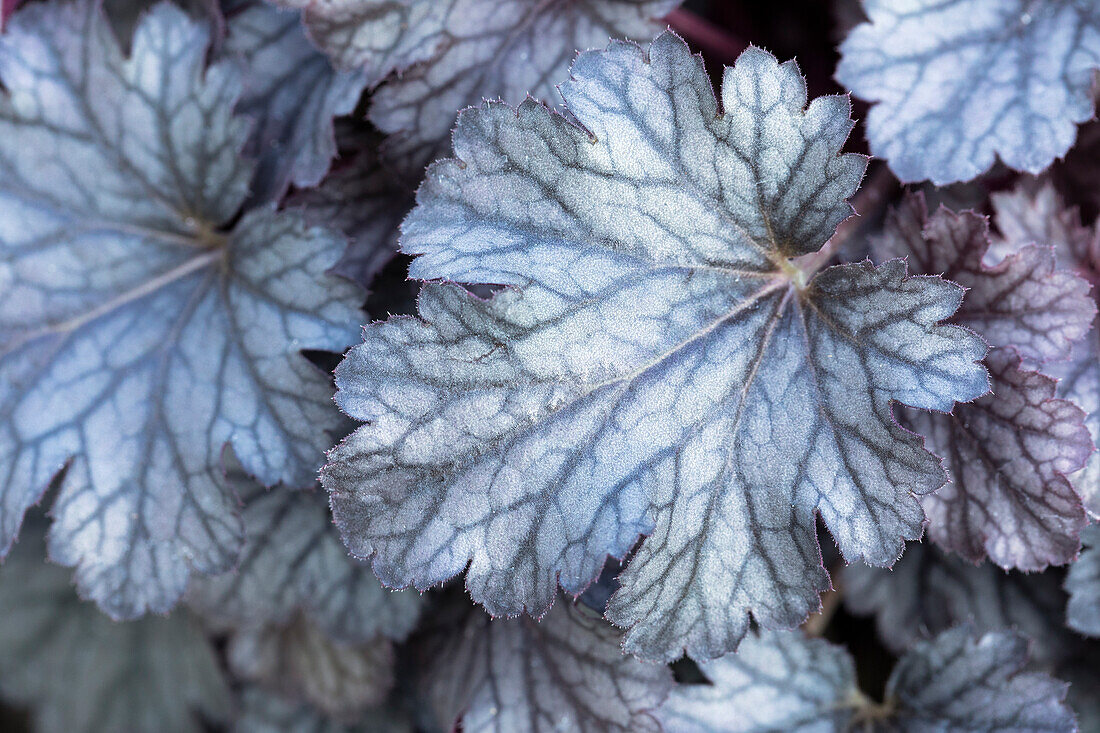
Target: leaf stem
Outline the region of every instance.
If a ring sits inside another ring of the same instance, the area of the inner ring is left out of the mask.
[[[733,62],[749,44],[745,41],[697,14],[681,7],[674,10],[665,17],[668,25],[692,45],[716,60],[727,62]]]

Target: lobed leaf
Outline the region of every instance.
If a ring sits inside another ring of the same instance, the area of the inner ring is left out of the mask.
[[[236,105],[236,112],[253,120],[252,134],[245,152],[259,161],[252,185],[252,198],[261,201],[280,198],[287,186],[308,187],[319,184],[337,153],[332,118],[353,112],[368,79],[364,70],[334,71],[326,58],[309,43],[302,29],[300,13],[283,11],[263,3],[255,3],[230,16],[225,51],[227,56],[239,56],[244,67],[244,90]]]
[[[736,654],[699,664],[710,684],[678,684],[657,714],[666,733],[744,733],[770,731],[787,731],[791,733],[829,733],[847,729],[861,698],[853,662],[844,649],[819,639],[807,639],[797,632],[770,632],[747,636]]]
[[[594,733],[661,730],[650,713],[664,700],[673,682],[666,667],[642,662],[624,655],[619,644],[620,635],[602,619],[582,607],[563,602],[555,605],[539,623],[527,618],[495,621],[474,608],[456,632],[449,630],[437,643],[424,687],[443,728],[460,725],[464,731],[511,733],[531,733],[567,730]]]
[[[557,99],[556,82],[566,76],[575,51],[604,46],[610,38],[648,39],[661,25],[654,20],[675,8],[680,0],[462,0],[450,0],[437,45],[438,50],[429,61],[413,67],[381,86],[372,99],[369,118],[379,129],[392,135],[385,149],[387,160],[419,180],[425,165],[450,153],[450,132],[455,123],[455,111],[481,103],[483,99],[502,99],[516,104],[528,95],[545,100]],[[437,0],[419,0],[423,3],[440,4]]]
[[[370,119],[383,132],[397,135],[389,143],[387,159],[412,180],[420,180],[425,165],[447,153],[456,111],[492,97],[519,103],[527,94],[548,100],[556,95],[555,81],[565,77],[575,50],[604,46],[610,37],[647,38],[659,27],[654,20],[679,5],[680,0],[338,0],[318,4],[300,0],[276,0],[283,5],[305,8],[305,21],[313,38],[340,68],[363,69],[371,83],[379,82],[393,71],[400,72],[377,91],[372,100]]]
[[[869,22],[855,28],[841,46],[837,78],[840,83],[873,104],[867,120],[867,134],[873,154],[886,159],[897,176],[906,182],[928,179],[938,185],[972,179],[992,167],[996,156],[1011,168],[1037,174],[1067,152],[1075,141],[1076,125],[1093,117],[1092,75],[1100,65],[1100,9],[1087,0],[917,0],[899,4],[891,0],[863,0]]]
[[[1100,236],[1091,228],[1082,227],[1077,210],[1066,208],[1050,182],[1039,185],[1024,183],[1012,191],[993,199],[997,226],[1001,229],[1004,248],[1011,250],[1042,231],[1039,223],[1045,221],[1045,230],[1062,266],[1070,269],[1093,285],[1092,295],[1094,299],[1100,295]],[[1046,370],[1058,380],[1058,394],[1082,408],[1087,413],[1086,422],[1094,442],[1100,434],[1100,333],[1093,327],[1084,341],[1076,346],[1068,362],[1049,365]],[[1094,516],[1100,514],[1100,455],[1094,452],[1089,457],[1084,469],[1073,477],[1074,484],[1083,497],[1086,509]]]
[[[1026,641],[1014,634],[993,632],[976,639],[966,627],[946,631],[931,641],[918,643],[898,661],[887,683],[885,702],[873,703],[857,689],[852,661],[843,649],[793,632],[765,634],[746,642],[741,653],[716,660],[704,667],[713,685],[678,686],[659,713],[668,733],[742,733],[772,731],[800,731],[878,730],[908,733],[939,731],[1076,731],[1074,713],[1063,703],[1067,686],[1044,674],[1023,671],[1027,658]]]
[[[1055,270],[1053,250],[1029,243],[991,268],[982,264],[990,243],[985,219],[970,213],[957,215],[942,207],[928,218],[922,198],[913,195],[890,214],[875,250],[882,256],[906,256],[921,273],[941,275],[968,288],[967,297],[951,321],[973,328],[997,348],[985,358],[993,379],[992,393],[947,415],[911,410],[903,412],[903,424],[928,439],[931,449],[943,456],[953,478],[945,487],[921,500],[930,520],[929,535],[942,546],[976,562],[987,557],[1002,567],[1035,570],[1072,561],[1079,547],[1079,534],[1086,521],[1081,496],[1066,477],[1082,467],[1094,449],[1082,411],[1070,402],[1055,398],[1055,380],[1021,367],[1019,353],[1035,361],[1066,359],[1074,342],[1084,336],[1096,312],[1087,282],[1069,272]]]
[[[1081,496],[1067,477],[1082,467],[1094,448],[1085,421],[1085,413],[1071,402],[1055,398],[1056,381],[1038,372],[1021,369],[1018,356],[999,348],[988,355],[985,362],[991,373],[993,394],[961,407],[949,416],[914,411],[906,414],[905,424],[926,437],[931,449],[943,454],[952,479],[944,488],[923,498],[922,504],[930,521],[927,533],[938,544],[974,562],[987,558],[1002,567],[1033,571],[1073,561],[1080,546],[1079,534],[1087,522]]]
[[[374,278],[398,251],[399,225],[414,204],[413,194],[397,181],[391,172],[383,167],[379,159],[375,137],[345,136],[351,139],[352,149],[345,164],[332,171],[318,186],[294,192],[287,199],[287,206],[299,207],[310,220],[338,228],[351,239],[345,254],[336,266],[335,271],[365,286],[369,286]]]
[[[931,641],[920,642],[897,663],[887,684],[886,698],[896,700],[896,718],[900,728],[906,731],[1076,731],[1075,715],[1064,703],[1067,685],[1042,673],[1024,671],[1028,657],[1027,640],[1015,634],[993,631],[976,638],[965,626],[942,633]]]
[[[966,622],[979,633],[1012,627],[1031,640],[1031,651],[1036,660],[1045,664],[1057,662],[1075,654],[1081,641],[1062,624],[1067,600],[1058,580],[1052,573],[1030,574],[1013,571],[1007,573],[989,563],[975,565],[924,543],[911,543],[898,563],[890,570],[854,564],[844,568],[842,578],[846,608],[857,614],[874,615],[879,639],[894,653],[901,654],[924,636],[937,634]]]
[[[753,616],[764,627],[794,626],[815,608],[828,580],[820,561],[813,516],[818,511],[848,558],[889,565],[923,526],[916,495],[933,491],[945,481],[938,461],[893,420],[892,402],[945,411],[986,391],[985,345],[965,328],[936,325],[959,307],[961,289],[938,278],[907,278],[902,261],[801,270],[791,258],[818,250],[852,209],[844,200],[857,188],[866,161],[839,153],[851,126],[845,97],[823,97],[806,106],[806,88],[797,68],[753,47],[725,73],[721,111],[700,61],[674,34],[665,33],[645,52],[628,42],[580,55],[562,91],[571,119],[529,101],[515,109],[494,102],[463,114],[455,131],[455,159],[434,164],[403,227],[402,248],[415,255],[411,276],[510,286],[484,301],[455,286],[430,284],[421,291],[420,319],[396,318],[371,326],[337,371],[338,404],[364,425],[332,453],[322,476],[346,543],[392,586],[427,587],[466,570],[471,596],[495,615],[543,614],[561,586],[577,595],[597,576],[607,554],[621,557],[647,533],[609,605],[609,618],[627,628],[626,648],[647,658],[715,657],[735,648]]]
[[[193,571],[220,572],[233,565],[243,538],[231,491],[221,483],[220,452],[231,442],[245,469],[264,483],[309,484],[341,417],[332,409],[329,380],[298,353],[303,349],[342,349],[356,334],[358,288],[324,274],[345,246],[335,233],[305,224],[300,215],[258,208],[238,216],[253,169],[238,153],[248,137],[248,124],[229,114],[241,90],[237,71],[225,62],[206,68],[207,32],[169,4],[155,6],[141,21],[126,59],[93,0],[37,4],[20,13],[0,42],[0,171],[0,493],[0,547],[11,547],[24,514],[63,466],[70,465],[54,507],[49,553],[60,563],[77,566],[78,587],[113,616],[127,618],[172,607]]]
[[[1097,307],[1089,296],[1089,282],[1070,271],[1057,269],[1055,256],[1063,246],[1061,237],[1077,236],[1071,226],[1047,220],[1047,231],[1041,231],[1035,214],[1011,219],[1001,212],[997,225],[1009,228],[1014,244],[997,248],[1003,257],[993,267],[983,264],[992,243],[985,218],[970,212],[956,214],[942,206],[929,217],[921,194],[907,196],[888,216],[883,231],[872,247],[877,257],[905,257],[915,272],[940,275],[968,288],[963,304],[951,320],[977,331],[994,347],[1009,347],[1031,361],[1041,362],[1066,360],[1072,348],[1089,330]]]
[[[321,494],[311,491],[292,491],[282,486],[270,491],[248,479],[236,465],[229,478],[244,503],[243,516],[246,540],[236,570],[220,575],[196,578],[189,589],[188,602],[218,627],[237,628],[267,624],[286,626],[301,613],[334,639],[350,642],[369,642],[379,635],[400,641],[413,629],[420,611],[420,598],[414,593],[398,593],[383,589],[369,568],[349,558],[332,525],[328,507]]]

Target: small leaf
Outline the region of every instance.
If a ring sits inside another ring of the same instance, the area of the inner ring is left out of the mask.
[[[994,213],[994,221],[1001,236],[994,238],[994,247],[996,259],[1002,259],[1033,244],[1052,247],[1057,261],[1063,266],[1070,266],[1077,261],[1087,257],[1094,235],[1092,230],[1082,225],[1078,210],[1067,208],[1049,179],[1024,179],[1020,181],[1014,189],[992,193],[990,199]]]
[[[982,263],[991,244],[986,219],[970,212],[956,214],[942,206],[929,217],[921,194],[907,196],[888,216],[882,233],[872,247],[877,257],[906,257],[914,272],[945,277],[967,288],[963,305],[951,320],[979,332],[992,346],[1009,347],[1033,361],[1066,360],[1074,343],[1083,339],[1096,313],[1096,305],[1089,296],[1089,282],[1068,271],[1055,269],[1058,239],[1033,239],[1034,216],[1026,222],[1016,219],[1011,225],[1003,214],[997,222],[1008,227],[1014,236],[1028,237],[1015,242],[996,265],[989,267]],[[1027,226],[1028,236],[1021,233]]]
[[[1082,228],[1076,209],[1067,209],[1049,182],[1037,187],[1032,184],[1023,184],[1013,192],[993,199],[997,224],[1003,235],[1003,246],[1007,251],[1019,246],[1039,228],[1037,222],[1046,221],[1045,228],[1062,267],[1070,269],[1093,285],[1092,295],[1094,299],[1100,296],[1100,237],[1095,230]],[[1094,441],[1100,438],[1100,332],[1094,327],[1083,342],[1075,346],[1070,362],[1048,365],[1045,370],[1058,379],[1058,395],[1071,401],[1087,413],[1086,423]],[[1100,454],[1092,452],[1083,470],[1072,477],[1075,486],[1082,495],[1086,509],[1095,516],[1100,516]]]
[[[1005,628],[1015,628],[1030,638],[1035,659],[1045,664],[1057,662],[1076,653],[1081,640],[1066,630],[1062,622],[1065,612],[1066,599],[1057,577],[1050,573],[1030,574],[1013,571],[1007,573],[989,563],[974,565],[927,544],[910,543],[901,559],[889,570],[854,564],[844,568],[842,578],[846,608],[855,613],[875,616],[879,639],[893,652],[901,654],[925,634],[934,635],[963,623],[969,623],[979,633]]]
[[[304,699],[322,712],[335,718],[354,720],[368,709],[383,702],[393,684],[393,651],[391,642],[381,637],[358,644],[335,641],[308,619],[298,615],[286,625],[260,624],[235,631],[230,637],[227,654],[231,671],[241,679],[260,684],[287,697]]]
[[[23,537],[0,572],[0,692],[8,702],[29,707],[39,733],[98,733],[102,731],[126,731],[130,733],[200,733],[208,728],[203,723],[226,721],[230,712],[229,694],[215,653],[197,623],[180,611],[167,618],[151,616],[134,622],[116,623],[74,594],[68,571],[44,562],[44,523],[29,521]]]
[[[1066,591],[1070,594],[1066,612],[1069,626],[1082,633],[1092,636],[1100,636],[1100,548],[1100,527],[1090,527],[1081,534],[1084,547],[1079,558],[1070,566],[1065,583]]]
[[[300,208],[310,221],[321,223],[340,229],[351,241],[343,257],[334,270],[366,287],[371,285],[374,277],[397,254],[399,225],[414,203],[413,194],[396,180],[393,174],[380,164],[376,150],[377,142],[370,135],[366,141],[360,136],[346,136],[354,146],[344,161],[316,187],[295,192],[288,197],[287,206]]]
[[[1056,381],[1037,372],[1020,369],[1019,358],[1002,348],[989,353],[985,361],[991,373],[993,394],[957,408],[952,415],[906,411],[905,424],[928,438],[929,448],[944,455],[952,480],[942,489],[921,499],[930,521],[928,535],[940,545],[976,562],[986,557],[1002,567],[1036,570],[1073,561],[1079,548],[1079,533],[1087,522],[1081,498],[1067,476],[1081,468],[1094,449],[1085,421],[1085,413],[1071,402],[1055,398]]]
[[[420,599],[414,592],[398,593],[383,589],[369,568],[348,557],[333,527],[324,496],[314,491],[291,491],[284,487],[268,490],[245,477],[237,465],[230,473],[231,483],[244,502],[243,516],[246,540],[237,569],[221,575],[196,578],[189,589],[188,602],[219,627],[240,627],[265,623],[285,626],[302,612],[334,639],[352,642],[368,642],[378,635],[401,641],[415,625],[420,607]]]
[[[991,632],[975,638],[967,627],[962,627],[939,634],[934,640],[918,643],[898,661],[887,684],[886,698],[896,700],[898,725],[902,731],[1076,731],[1075,715],[1064,703],[1067,685],[1041,673],[1024,671],[1028,658],[1027,640],[1018,635],[1004,632]]]
[[[314,49],[303,33],[299,13],[282,11],[259,2],[230,17],[225,51],[228,56],[239,55],[244,68],[244,91],[236,106],[236,112],[253,120],[252,136],[244,152],[260,160],[253,182],[253,198],[257,200],[278,199],[290,183],[302,188],[317,185],[328,170],[336,151],[332,119],[352,112],[368,80],[365,71],[334,72],[325,56]]]
[[[871,22],[856,27],[842,45],[837,80],[873,105],[866,123],[872,154],[885,158],[896,175],[905,182],[927,179],[938,185],[971,179],[990,168],[996,155],[1013,169],[1038,173],[1070,149],[1076,134],[1076,126],[1093,116],[1092,72],[1100,66],[1100,9],[1086,0],[914,0],[900,5],[892,0],[864,0],[864,9]]]
[[[592,733],[619,733],[660,730],[650,712],[662,704],[673,682],[667,667],[639,661],[623,654],[616,630],[585,608],[564,601],[555,605],[539,623],[529,618],[493,620],[479,610],[471,609],[459,631],[448,630],[434,643],[425,688],[443,728],[461,723],[461,730],[506,733],[548,733],[565,730]]]
[[[609,605],[609,619],[629,628],[625,648],[651,659],[718,655],[735,648],[753,615],[765,627],[794,626],[816,608],[829,580],[820,562],[813,515],[819,511],[847,557],[888,565],[923,527],[916,497],[939,487],[945,478],[938,461],[893,420],[892,401],[945,411],[988,390],[981,341],[965,329],[936,325],[958,307],[962,290],[937,278],[907,278],[902,261],[803,272],[790,258],[818,250],[852,209],[845,202],[865,169],[863,157],[838,154],[851,126],[847,99],[827,96],[806,106],[806,88],[797,68],[753,47],[725,74],[721,115],[700,60],[673,34],[665,33],[646,52],[622,41],[579,57],[562,94],[581,127],[529,100],[517,109],[494,103],[462,114],[454,136],[458,159],[434,164],[403,227],[403,250],[419,256],[409,269],[413,277],[516,286],[483,301],[452,285],[425,285],[418,319],[398,318],[371,326],[337,371],[338,403],[351,417],[367,423],[332,453],[322,477],[346,542],[391,586],[429,586],[466,570],[471,596],[495,615],[545,612],[560,585],[575,595],[596,578],[608,553],[620,557],[648,532]]]
[[[24,514],[62,466],[71,463],[53,510],[50,556],[75,567],[79,588],[117,618],[168,610],[181,595],[191,571],[222,572],[234,563],[243,537],[232,494],[221,482],[221,450],[231,442],[245,469],[266,484],[309,485],[341,417],[331,406],[330,380],[299,353],[303,349],[340,349],[356,337],[358,287],[325,274],[345,245],[335,233],[305,224],[300,215],[255,208],[237,219],[253,168],[237,154],[247,138],[247,123],[229,115],[241,87],[235,69],[225,63],[204,68],[208,33],[169,4],[157,5],[144,16],[125,59],[93,0],[37,4],[21,11],[0,41],[0,171],[0,421],[0,547],[10,547]]]
[[[767,731],[817,731],[876,730],[910,733],[969,731],[1055,731],[1068,733],[1076,730],[1074,715],[1063,702],[1067,686],[1044,674],[1022,671],[1028,659],[1025,639],[1010,633],[989,633],[975,640],[966,627],[943,632],[933,640],[919,643],[899,660],[889,678],[884,703],[873,703],[856,688],[852,661],[842,648],[804,637],[800,632],[769,633],[745,642],[741,652],[704,665],[713,686],[694,685],[677,687],[659,714],[668,733],[763,733]]]
[[[1056,381],[1037,372],[1022,369],[1017,352],[1034,360],[1063,359],[1088,329],[1097,309],[1088,294],[1088,283],[1069,272],[1055,270],[1052,249],[1029,244],[991,268],[981,264],[990,243],[984,219],[971,213],[955,214],[942,207],[928,218],[922,198],[912,195],[890,214],[875,250],[881,256],[906,256],[919,272],[944,276],[968,288],[967,297],[951,321],[974,329],[997,347],[985,359],[993,379],[992,393],[949,414],[907,410],[900,415],[905,425],[928,439],[930,448],[944,457],[952,482],[921,500],[930,520],[929,535],[939,544],[976,562],[986,557],[1003,567],[1036,570],[1073,560],[1079,547],[1079,533],[1086,521],[1081,497],[1066,476],[1082,467],[1094,448],[1080,408],[1055,397]]]
[[[665,733],[743,733],[777,731],[804,733],[846,730],[861,697],[852,660],[842,648],[818,639],[807,639],[799,632],[770,632],[759,635],[748,634],[737,653],[699,665],[710,684],[677,685],[657,714]]]
[[[455,111],[493,98],[516,104],[528,95],[548,101],[557,99],[556,82],[566,77],[576,49],[600,48],[611,38],[648,39],[662,25],[654,20],[675,8],[682,0],[472,0],[452,0],[438,37],[438,51],[429,61],[409,69],[380,87],[372,99],[369,118],[381,131],[394,135],[386,145],[386,159],[418,179],[428,163],[450,152],[450,131],[455,123]],[[439,0],[417,0],[421,3],[440,4]]]

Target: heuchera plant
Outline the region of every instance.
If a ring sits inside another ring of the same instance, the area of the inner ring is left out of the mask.
[[[4,729],[52,731],[499,731],[1100,731],[1100,536],[1090,522],[1100,515],[1100,344],[1094,326],[1100,269],[1094,100],[1100,63],[1100,6],[1090,0],[791,0],[792,13],[767,4],[661,0],[48,0],[0,3],[0,690]]]

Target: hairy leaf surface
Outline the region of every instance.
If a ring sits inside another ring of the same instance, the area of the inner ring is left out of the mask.
[[[338,370],[338,403],[351,417],[369,422],[332,453],[323,478],[345,539],[390,585],[427,587],[466,569],[470,594],[493,614],[543,613],[553,600],[558,583],[576,595],[596,577],[608,553],[620,557],[648,532],[609,606],[609,618],[629,629],[625,647],[647,657],[716,656],[736,647],[752,615],[766,627],[795,625],[814,609],[828,580],[820,561],[813,516],[819,511],[847,557],[888,565],[921,530],[922,514],[914,494],[931,492],[945,481],[938,461],[892,419],[892,401],[944,411],[987,390],[983,343],[963,328],[936,325],[957,309],[962,291],[938,278],[907,278],[902,261],[802,271],[789,259],[818,249],[852,210],[845,200],[858,186],[865,160],[839,153],[851,126],[845,97],[824,97],[809,104],[798,68],[754,47],[725,73],[721,114],[701,63],[674,34],[658,36],[647,53],[623,41],[579,57],[561,93],[583,128],[529,100],[517,109],[494,103],[462,114],[454,136],[457,157],[432,166],[402,233],[413,277],[512,285],[485,302],[454,286],[427,284],[420,297],[420,319],[398,318],[372,326]]]
[[[874,103],[866,124],[872,152],[886,159],[897,176],[905,182],[930,179],[938,185],[972,179],[992,166],[996,155],[1014,169],[1038,173],[1069,150],[1076,136],[1076,124],[1093,117],[1092,74],[1100,65],[1100,8],[1090,0],[918,0],[899,4],[892,0],[864,0],[864,9],[871,21],[856,27],[842,45],[837,80],[860,97]]]
[[[0,572],[0,692],[7,701],[30,708],[36,727],[42,733],[99,733],[103,731],[127,731],[133,733],[202,733],[205,722],[224,721],[230,714],[229,694],[216,655],[198,624],[181,612],[165,618],[151,616],[128,623],[114,622],[89,603],[80,601],[73,589],[68,571],[45,562],[44,522],[31,522]]]
[[[296,616],[287,624],[259,624],[235,631],[230,637],[227,654],[230,668],[238,678],[260,684],[289,698],[305,700],[327,715],[352,721],[370,707],[382,703],[393,684],[393,650],[391,642],[380,637],[361,643],[337,642],[308,618]]]
[[[997,348],[985,359],[993,379],[992,394],[958,408],[950,415],[911,410],[903,413],[905,424],[928,439],[932,450],[945,458],[952,482],[921,500],[930,520],[929,534],[936,542],[976,562],[987,557],[1003,567],[1036,570],[1073,560],[1079,547],[1079,533],[1086,520],[1081,497],[1066,476],[1081,468],[1093,450],[1083,411],[1068,401],[1055,398],[1056,381],[1039,373],[1021,368],[1019,353],[1036,361],[1067,358],[1073,343],[1087,332],[1096,310],[1085,281],[1068,271],[1057,271],[1052,248],[1029,244],[990,268],[982,264],[990,242],[985,220],[971,212],[957,215],[942,207],[928,218],[922,198],[913,195],[890,214],[876,250],[883,256],[905,256],[920,273],[941,275],[969,288],[963,305],[951,320],[973,328]]]
[[[335,531],[323,494],[310,491],[292,491],[280,486],[270,491],[243,476],[239,468],[231,473],[233,485],[244,502],[243,516],[246,541],[236,570],[216,576],[196,578],[189,592],[188,601],[219,627],[253,626],[266,623],[286,626],[301,611],[334,639],[363,643],[381,635],[400,641],[416,624],[421,599],[414,592],[394,592],[384,589],[368,567],[350,558]]]
[[[367,82],[365,71],[334,71],[327,59],[310,44],[302,29],[300,13],[283,11],[259,2],[229,18],[226,53],[239,55],[244,64],[244,91],[236,106],[236,112],[253,120],[252,134],[246,152],[260,160],[253,182],[253,197],[259,201],[279,197],[290,183],[300,187],[314,186],[322,179],[336,153],[332,119],[353,110]]]
[[[681,0],[455,0],[419,0],[424,3],[449,5],[438,44],[439,51],[428,62],[415,66],[382,86],[372,99],[370,118],[382,131],[396,135],[387,143],[386,157],[400,169],[419,178],[425,165],[450,152],[450,132],[455,122],[455,111],[494,98],[517,104],[528,94],[551,103],[559,98],[555,84],[566,77],[575,51],[603,47],[610,38],[649,38],[660,26],[654,19],[673,9]]]
[[[1066,208],[1050,182],[1038,185],[1026,183],[1019,186],[1013,191],[993,198],[997,226],[1002,232],[1002,246],[1005,251],[1013,251],[1045,232],[1054,248],[1061,266],[1071,269],[1093,286],[1092,294],[1094,299],[1100,295],[1100,237],[1094,229],[1082,227],[1077,210]],[[1076,345],[1068,362],[1048,365],[1045,370],[1058,379],[1058,395],[1070,400],[1087,413],[1086,423],[1094,441],[1100,438],[1100,333],[1094,326],[1082,343]],[[1095,516],[1100,515],[1100,454],[1092,452],[1083,471],[1072,476],[1075,486],[1082,495],[1087,510]]]
[[[885,703],[875,704],[857,689],[852,661],[843,649],[795,632],[770,633],[746,641],[740,652],[706,664],[703,669],[714,685],[678,685],[659,714],[667,733],[763,733],[767,731],[825,732],[851,730],[916,732],[983,731],[1076,731],[1074,715],[1063,702],[1067,686],[1042,673],[1024,672],[1028,650],[1024,638],[1006,632],[990,633],[975,639],[966,627],[946,631],[930,641],[919,643],[899,660],[887,683]]]
[[[762,733],[766,731],[788,731],[792,733],[830,733],[846,729],[860,700],[854,665],[843,649],[819,639],[807,639],[799,632],[770,632],[759,635],[749,634],[736,654],[699,664],[710,684],[677,685],[657,715],[666,733]]]
[[[986,219],[969,211],[957,214],[942,206],[929,216],[922,195],[909,195],[888,216],[882,233],[873,245],[873,253],[880,257],[905,257],[915,272],[942,276],[968,288],[963,305],[951,320],[977,331],[994,347],[1010,347],[1028,360],[1040,362],[1067,359],[1073,345],[1089,331],[1096,307],[1089,295],[1089,282],[1070,271],[1056,269],[1056,255],[1063,246],[1056,237],[1070,231],[1049,221],[1047,231],[1037,231],[1038,218],[999,217],[1015,236],[1022,237],[1009,253],[1000,247],[1002,259],[991,267],[983,263],[991,243]],[[1048,238],[1035,238],[1044,233]]]
[[[556,604],[540,622],[527,618],[493,620],[478,609],[472,609],[458,631],[448,630],[435,648],[425,687],[444,730],[461,721],[462,730],[484,733],[547,733],[564,730],[592,733],[619,733],[660,730],[651,713],[666,697],[672,684],[670,671],[662,665],[642,662],[622,653],[619,632],[584,607],[564,602]]]
[[[383,132],[399,134],[390,144],[387,158],[413,179],[419,179],[424,165],[447,153],[456,111],[490,98],[519,103],[527,94],[546,100],[557,98],[555,84],[566,76],[575,51],[604,46],[610,37],[647,38],[659,27],[656,19],[677,6],[681,0],[345,0],[308,4],[299,0],[278,0],[281,4],[307,8],[305,18],[314,40],[342,68],[364,68],[373,83],[395,70],[402,72],[379,89],[372,100],[371,119]]]
[[[1080,639],[1063,627],[1066,599],[1058,578],[1049,573],[1035,574],[1004,571],[989,563],[974,565],[924,543],[910,543],[901,559],[889,570],[854,564],[844,568],[842,579],[846,607],[854,613],[875,616],[879,639],[898,655],[926,635],[934,635],[966,622],[980,633],[1013,627],[1030,639],[1033,656],[1042,663],[1056,662],[1075,653]]]
[[[143,18],[126,59],[92,1],[35,5],[20,14],[0,42],[0,78],[7,92],[0,100],[0,529],[0,546],[11,546],[26,508],[37,501],[56,471],[72,462],[53,510],[50,556],[76,568],[79,587],[116,617],[169,609],[184,589],[190,571],[219,572],[233,564],[243,538],[230,491],[220,483],[220,454],[231,442],[245,468],[263,482],[308,485],[340,420],[327,378],[300,355],[300,349],[341,349],[356,333],[358,288],[324,274],[344,247],[340,236],[305,224],[300,216],[255,208],[230,227],[246,195],[253,167],[237,154],[247,139],[248,125],[229,115],[241,87],[235,69],[223,63],[204,69],[208,33],[174,7],[159,4]]]

